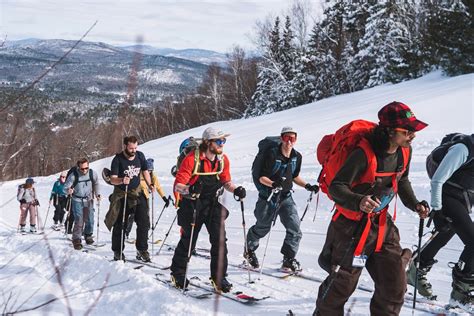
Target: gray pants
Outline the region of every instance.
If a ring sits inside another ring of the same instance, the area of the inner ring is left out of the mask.
[[[291,195],[290,195],[281,201],[279,207],[278,207],[273,199],[269,202],[259,197],[255,209],[254,214],[257,220],[256,224],[249,229],[247,236],[247,245],[249,250],[254,251],[259,247],[259,239],[264,237],[269,233],[276,210],[281,222],[286,230],[286,235],[280,252],[286,257],[291,258],[295,257],[299,247],[299,243],[302,237],[302,233],[300,229],[300,221],[295,203]]]

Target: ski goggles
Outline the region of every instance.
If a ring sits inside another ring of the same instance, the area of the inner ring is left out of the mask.
[[[400,128],[394,128],[394,130],[403,134],[406,136],[413,136],[415,133],[415,131],[411,131],[406,129]]]
[[[214,143],[220,147],[222,147],[226,142],[226,138],[221,138],[223,139],[216,139],[212,140]]]
[[[296,135],[282,135],[281,137],[283,142],[287,142],[290,141],[291,143],[295,143],[297,139]]]

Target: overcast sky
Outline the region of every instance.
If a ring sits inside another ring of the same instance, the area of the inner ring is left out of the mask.
[[[146,44],[158,47],[185,48],[202,48],[225,52],[229,50],[234,43],[249,49],[253,48],[248,37],[257,19],[262,19],[269,14],[279,14],[290,7],[291,0],[132,0],[0,0],[0,38],[2,39],[7,35],[9,40],[32,38],[43,38],[78,39],[96,20],[100,21],[85,40],[92,41],[101,41],[112,44],[134,44],[138,35],[142,35]]]

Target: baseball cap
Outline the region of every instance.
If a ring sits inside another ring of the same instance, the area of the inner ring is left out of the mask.
[[[416,118],[414,114],[408,106],[400,102],[394,101],[382,107],[378,113],[379,125],[387,127],[396,128],[404,128],[411,131],[419,131],[429,125],[421,121]]]
[[[26,179],[25,183],[28,184],[34,184],[35,183],[33,178],[30,177]]]
[[[205,140],[221,139],[230,136],[230,134],[225,134],[224,132],[213,127],[209,127],[205,129],[202,135],[202,139]]]
[[[281,135],[288,133],[293,133],[297,135],[297,133],[295,129],[291,127],[287,126],[285,127],[283,127],[280,134]]]

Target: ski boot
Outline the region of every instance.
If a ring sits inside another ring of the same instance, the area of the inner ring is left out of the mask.
[[[432,287],[431,283],[427,279],[427,274],[431,269],[433,265],[438,261],[436,260],[432,260],[426,263],[420,262],[420,267],[418,270],[418,277],[417,292],[422,296],[428,299],[432,300],[436,300],[437,296],[433,295]],[[409,266],[407,273],[407,283],[410,285],[415,286],[416,274],[416,270],[415,263],[412,261]]]
[[[21,225],[20,228],[20,233],[22,234],[26,234],[27,233],[25,225]]]
[[[72,243],[75,250],[82,250],[83,248],[82,244],[80,239],[76,239],[72,240]]]
[[[211,277],[210,280],[212,285],[217,292],[221,292],[226,293],[230,292],[233,286],[225,277],[220,281],[220,285],[217,284],[216,278]]]
[[[87,245],[92,245],[94,243],[94,239],[92,238],[92,234],[87,234],[89,235],[85,235],[85,241]]]
[[[294,258],[284,257],[282,265],[282,270],[290,270],[293,272],[298,272],[302,270],[300,263]]]
[[[36,233],[37,232],[36,225],[30,225],[30,233]]]
[[[142,250],[144,251],[137,250],[137,252],[136,259],[145,262],[151,262],[150,256],[148,251],[146,250]]]
[[[189,280],[187,278],[185,281],[185,276],[182,274],[175,274],[177,275],[171,274],[171,281],[174,286],[179,289],[187,288],[189,284]]]
[[[118,260],[125,261],[126,261],[126,259],[122,251],[122,255],[120,251],[114,251],[114,261],[120,261]]]
[[[258,259],[254,251],[248,250],[245,254],[244,252],[244,257],[247,261],[250,266],[255,269],[259,268],[259,264]]]
[[[454,308],[460,308],[474,315],[474,273],[463,273],[459,266],[459,261],[455,266],[452,271],[453,280],[452,285],[452,291],[450,297],[450,306]]]

